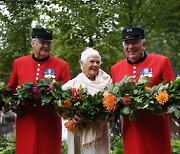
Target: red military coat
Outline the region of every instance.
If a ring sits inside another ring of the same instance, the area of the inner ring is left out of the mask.
[[[171,154],[170,136],[169,119],[168,114],[156,116],[157,115],[153,115],[146,111],[138,111],[138,118],[134,121],[129,121],[128,117],[123,117],[123,132],[124,154]],[[146,54],[148,55],[140,62],[135,64],[131,64],[125,59],[121,61],[114,65],[111,69],[112,79],[114,83],[119,82],[125,75],[132,76],[137,82],[141,74],[145,74],[149,76],[149,80],[152,85],[160,84],[164,80],[168,81],[168,82],[175,79],[173,71],[170,62],[168,58],[163,56],[150,54]]]
[[[61,154],[61,128],[62,130],[61,121],[61,117],[51,111],[48,106],[44,107],[45,106],[36,105],[38,106],[25,106],[24,111],[23,117],[17,116],[16,127],[16,154]],[[37,60],[34,56],[30,55],[28,56],[20,57],[14,61],[13,66],[13,70],[9,80],[8,86],[14,89],[18,86],[28,81],[30,82],[34,82],[39,79],[43,79],[48,69],[51,74],[55,75],[55,80],[60,81],[64,83],[70,79],[70,76],[68,64],[64,61],[55,57],[51,56],[42,60]]]

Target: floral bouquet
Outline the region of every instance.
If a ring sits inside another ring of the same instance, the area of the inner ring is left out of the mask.
[[[114,85],[113,84],[109,86],[108,87],[108,92],[114,97],[114,101],[117,105],[119,107],[115,110],[115,114],[120,114],[123,116],[129,116],[129,119],[132,120],[136,119],[136,111],[139,110],[146,110],[152,113],[157,115],[166,113],[168,111],[167,108],[169,108],[169,112],[172,113],[174,112],[177,117],[179,117],[179,110],[180,108],[178,104],[180,102],[178,88],[179,88],[180,84],[179,78],[178,78],[174,81],[170,83],[163,82],[160,84],[156,86],[152,87],[150,87],[148,83],[148,79],[146,77],[142,77],[139,81],[138,83],[137,83],[133,81],[131,76],[125,76],[122,80]]]
[[[64,118],[69,119],[69,121],[65,123],[65,127],[71,132],[75,132],[77,131],[79,127],[84,127],[88,124],[90,123],[94,123],[101,124],[102,122],[109,121],[112,116],[113,112],[108,111],[103,105],[103,92],[101,91],[94,95],[93,96],[87,93],[87,89],[83,88],[76,89],[76,88],[66,90],[63,94],[64,96],[64,102],[62,106],[59,111],[60,111],[60,113]],[[77,116],[82,118],[83,119],[84,119],[82,123],[77,123],[72,120],[75,117],[73,116]]]
[[[11,110],[15,112],[19,115],[22,115],[23,113],[23,106],[30,105],[37,106],[35,105],[39,102],[41,102],[41,105],[45,105],[50,104],[50,106],[52,109],[56,109],[56,106],[54,102],[58,102],[60,99],[62,91],[61,86],[62,84],[53,80],[49,79],[44,79],[40,80],[37,80],[39,81],[33,83],[31,82],[27,82],[22,85],[18,86],[15,91],[11,90],[12,91],[7,91],[5,92],[3,97],[5,104],[5,111]]]
[[[180,118],[180,76],[177,76],[176,80],[174,80],[174,81],[170,83],[168,90],[169,94],[169,100],[168,104],[169,108],[169,113],[173,113],[177,118]]]

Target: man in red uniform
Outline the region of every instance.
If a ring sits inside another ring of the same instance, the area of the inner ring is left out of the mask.
[[[135,81],[137,82],[141,76],[149,76],[149,81],[151,85],[155,85],[161,83],[164,79],[168,82],[175,79],[174,75],[170,61],[167,57],[153,54],[149,54],[145,52],[145,47],[144,30],[139,27],[130,27],[123,29],[122,34],[124,52],[127,58],[123,60],[112,66],[111,70],[112,78],[114,83],[121,81],[125,75],[132,76]],[[161,115],[153,115],[147,111],[137,111],[138,117],[135,121],[130,121],[127,117],[123,117],[123,133],[124,153],[127,154],[171,154],[170,132],[169,119],[168,114],[165,113]]]
[[[50,109],[48,106],[41,106],[39,103],[35,106],[24,106],[24,116],[17,116],[16,127],[16,154],[61,154],[61,131],[62,127],[61,122],[61,117],[52,111]],[[43,29],[34,28],[32,31],[32,36],[31,45],[33,49],[33,55],[24,56],[14,60],[12,73],[9,79],[8,86],[13,89],[22,84],[26,82],[36,82],[38,79],[49,78],[55,79],[56,81],[60,81],[63,83],[67,82],[70,78],[69,68],[68,63],[60,59],[54,57],[50,55],[51,43],[53,38],[52,31],[48,30],[41,28]]]

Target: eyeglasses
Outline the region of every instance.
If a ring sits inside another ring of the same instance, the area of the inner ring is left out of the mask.
[[[51,46],[52,42],[51,40],[47,40],[37,39],[39,43],[43,45],[44,44],[49,45],[47,46]]]

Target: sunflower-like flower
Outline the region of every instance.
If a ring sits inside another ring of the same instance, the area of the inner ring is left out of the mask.
[[[122,102],[124,105],[127,105],[131,104],[131,97],[129,95],[125,95],[124,97],[123,95]]]
[[[116,102],[116,96],[107,92],[105,92],[103,96],[104,96],[103,102],[103,106],[109,111],[107,112],[113,112],[117,107],[118,106]]]
[[[72,106],[72,102],[69,100],[64,100],[63,107],[68,108],[70,108]]]
[[[155,97],[158,103],[162,105],[164,105],[164,103],[165,103],[169,100],[169,96],[166,90],[162,91],[158,91],[158,92]]]
[[[66,122],[64,123],[65,129],[66,127],[68,131],[72,133],[76,133],[78,131],[76,123],[71,120],[71,121]]]

